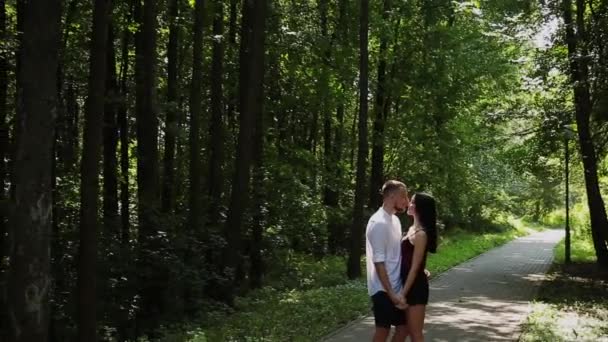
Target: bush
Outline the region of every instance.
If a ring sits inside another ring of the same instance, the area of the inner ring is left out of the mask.
[[[317,260],[311,256],[288,252],[284,250],[276,253],[277,257],[268,275],[266,287],[249,293],[246,297],[237,298],[234,311],[228,309],[217,312],[208,312],[198,320],[170,329],[164,329],[161,333],[161,341],[179,342],[186,341],[316,341],[356,318],[369,313],[371,307],[366,288],[365,280],[348,281],[346,277],[345,261],[344,257],[332,256]],[[498,232],[469,232],[457,229],[453,229],[442,235],[437,254],[433,254],[429,257],[427,265],[433,276],[518,236],[527,234],[529,230],[520,222],[504,218],[493,229],[503,228]]]

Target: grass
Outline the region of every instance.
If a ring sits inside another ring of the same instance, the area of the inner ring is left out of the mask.
[[[290,264],[296,267],[282,273],[287,275],[284,279],[276,282],[275,287],[268,287],[251,293],[237,300],[234,310],[203,317],[198,321],[164,330],[161,340],[166,342],[239,341],[317,341],[349,322],[369,312],[371,308],[364,279],[349,281],[345,278],[345,259],[338,257],[329,257],[317,262],[307,256],[291,256]],[[530,232],[521,221],[515,221],[511,228],[490,233],[474,233],[455,230],[442,237],[437,254],[430,255],[426,267],[435,275],[497,246]],[[290,279],[293,289],[280,289],[280,285]]]
[[[555,263],[542,285],[537,298],[532,307],[532,312],[523,326],[523,332],[519,341],[608,341],[608,276],[608,271],[600,269],[595,263],[595,258],[593,246],[588,234],[577,233],[572,237],[572,264],[564,265],[564,240],[557,246]]]

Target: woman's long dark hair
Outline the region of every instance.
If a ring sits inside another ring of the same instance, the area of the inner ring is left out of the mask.
[[[416,193],[414,198],[416,211],[418,215],[421,224],[428,237],[427,246],[427,250],[432,253],[436,253],[437,245],[437,218],[436,201],[431,195],[424,193]]]

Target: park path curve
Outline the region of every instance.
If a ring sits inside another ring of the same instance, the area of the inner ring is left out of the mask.
[[[530,307],[529,302],[534,298],[537,287],[553,261],[553,249],[563,236],[563,232],[559,230],[545,230],[512,241],[478,256],[451,269],[432,279],[430,283],[430,302],[427,308],[425,327],[425,341],[516,341],[520,334],[521,325],[529,313]],[[326,338],[328,342],[363,341],[371,341],[374,323],[373,317],[368,316],[350,324]]]

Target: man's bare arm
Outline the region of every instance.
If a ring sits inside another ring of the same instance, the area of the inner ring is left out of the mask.
[[[398,296],[393,290],[389,280],[388,274],[386,270],[385,263],[383,262],[374,263],[379,278],[381,283],[392,302],[396,305],[400,305],[404,304],[404,299]]]

